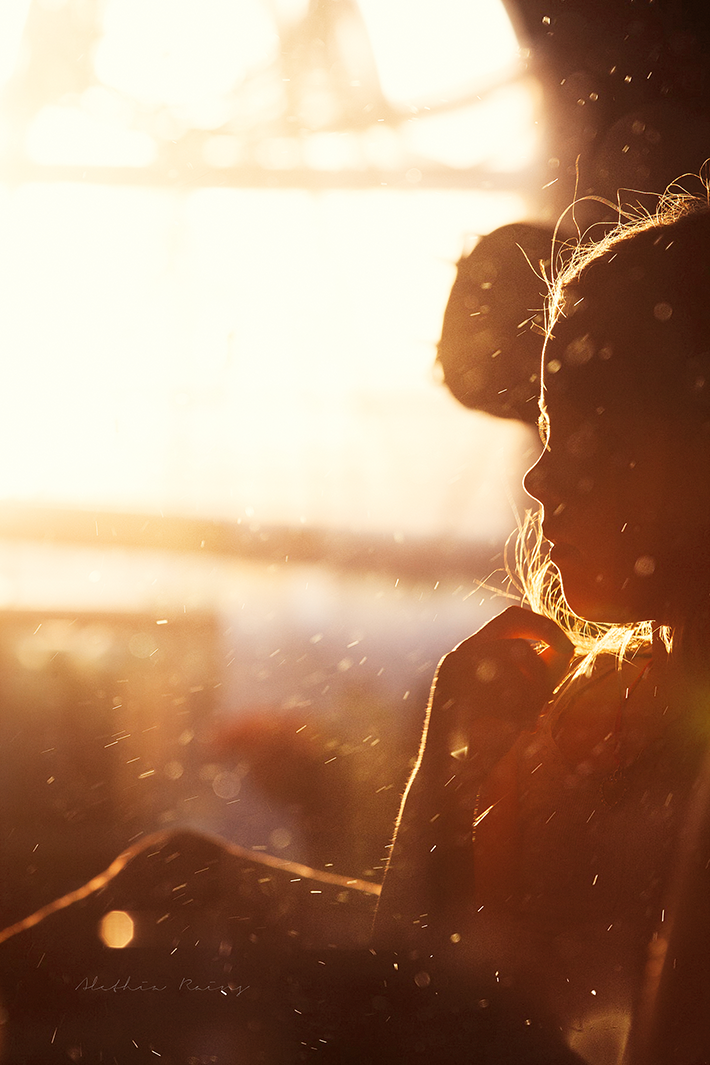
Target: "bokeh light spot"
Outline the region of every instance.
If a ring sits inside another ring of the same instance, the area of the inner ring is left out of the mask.
[[[110,948],[118,949],[126,947],[132,940],[134,935],[134,923],[129,914],[124,911],[117,910],[108,912],[101,920],[99,926],[99,935],[105,945]]]

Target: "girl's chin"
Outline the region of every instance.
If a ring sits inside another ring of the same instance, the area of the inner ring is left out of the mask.
[[[630,620],[630,603],[620,600],[617,589],[617,596],[609,593],[604,580],[589,582],[587,566],[581,565],[581,558],[577,550],[562,548],[559,552],[554,547],[551,556],[560,575],[565,600],[574,614],[586,621],[604,624],[621,624]]]
[[[656,616],[650,604],[636,602],[631,597],[620,595],[617,589],[616,594],[606,593],[601,582],[591,587],[574,575],[565,572],[563,567],[558,566],[565,600],[573,612],[582,619],[593,623],[623,625],[649,620]]]

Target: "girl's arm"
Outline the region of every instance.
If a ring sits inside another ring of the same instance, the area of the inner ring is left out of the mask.
[[[477,795],[490,771],[508,751],[520,733],[533,727],[540,711],[567,670],[573,654],[572,644],[551,620],[512,606],[442,659],[434,679],[418,761],[404,795],[375,922],[374,945],[379,948],[406,951],[434,950],[467,932],[473,901],[473,870],[472,825],[485,811],[477,809]],[[537,652],[531,643],[546,645]]]

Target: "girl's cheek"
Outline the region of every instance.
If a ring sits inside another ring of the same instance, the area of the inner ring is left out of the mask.
[[[598,432],[592,424],[585,423],[576,430],[568,435],[564,441],[564,450],[571,462],[584,462],[592,460],[599,451],[600,444]]]

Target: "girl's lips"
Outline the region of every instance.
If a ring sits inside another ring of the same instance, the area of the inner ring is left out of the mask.
[[[549,541],[553,551],[559,554],[566,554],[572,552],[576,552],[577,549],[567,542],[559,535],[554,527],[543,524],[542,532],[545,539]]]
[[[579,551],[571,545],[563,543],[554,543],[550,552],[550,558],[553,563],[563,562],[574,557],[579,557]]]

